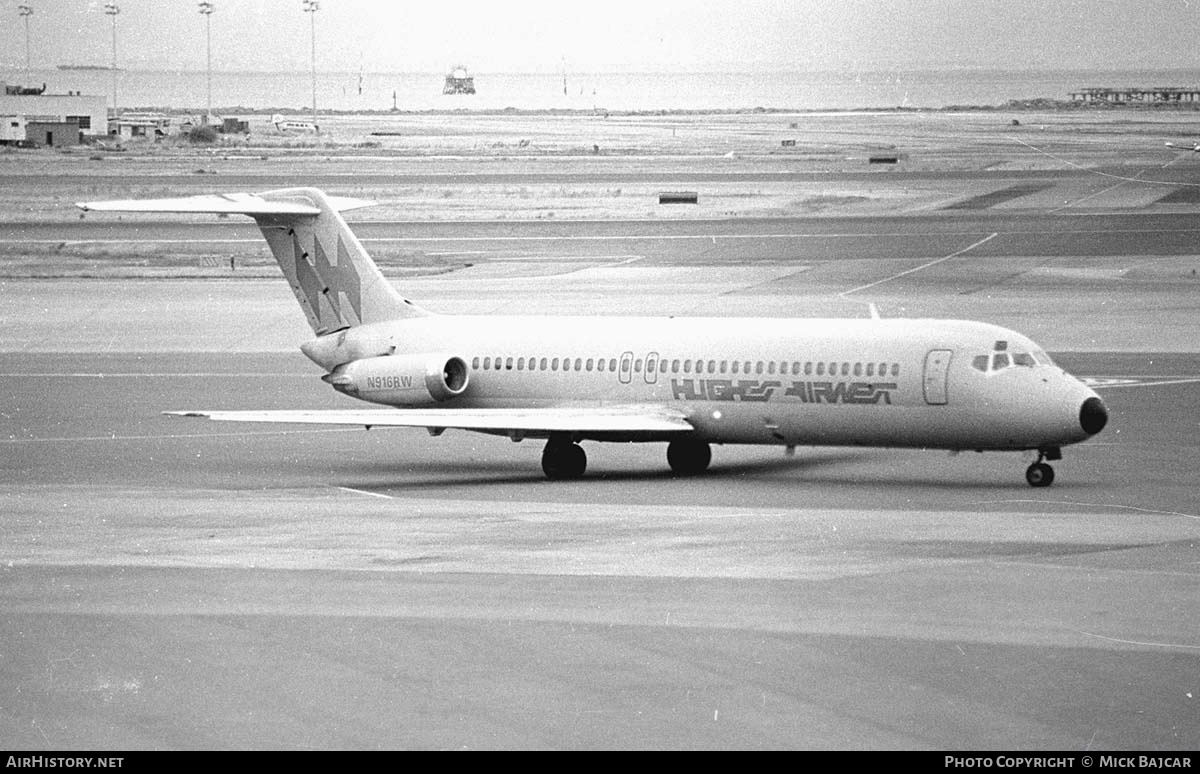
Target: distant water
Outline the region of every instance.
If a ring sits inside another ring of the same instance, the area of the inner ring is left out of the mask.
[[[638,73],[566,74],[545,73],[474,73],[477,95],[442,95],[443,73],[317,72],[317,110],[405,110],[604,109],[616,111],[789,109],[806,110],[873,108],[938,108],[957,105],[1000,105],[1010,100],[1041,98],[1068,100],[1070,92],[1093,86],[1200,86],[1200,70],[1104,71],[1013,71],[964,69],[749,73]],[[213,72],[211,101],[216,111],[240,107],[250,109],[310,109],[313,83],[308,72]],[[126,70],[116,73],[117,104],[123,108],[168,108],[202,113],[207,101],[206,72]],[[61,70],[5,71],[0,78],[11,84],[38,86],[46,82],[48,94],[74,91],[107,96],[112,104],[113,72],[101,70]]]

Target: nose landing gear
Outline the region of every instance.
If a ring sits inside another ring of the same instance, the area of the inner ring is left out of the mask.
[[[1055,447],[1039,449],[1037,461],[1029,466],[1026,471],[1026,480],[1030,486],[1038,488],[1050,486],[1054,480],[1054,471],[1052,467],[1044,462],[1044,460],[1060,460],[1062,457],[1060,448]]]

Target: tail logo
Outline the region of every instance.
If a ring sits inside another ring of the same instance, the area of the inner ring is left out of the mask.
[[[297,280],[321,327],[329,329],[362,323],[361,294],[361,279],[339,234],[336,239],[337,264],[331,264],[320,240],[314,235],[314,248],[312,256],[302,248],[298,235],[293,230],[292,234]],[[323,306],[321,302],[322,297],[327,303]]]

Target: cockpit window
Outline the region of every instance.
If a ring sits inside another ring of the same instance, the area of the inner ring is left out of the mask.
[[[1053,365],[1049,357],[1040,350],[1034,350],[1030,352],[1007,351],[1007,342],[996,342],[997,348],[989,355],[978,355],[972,358],[971,364],[974,369],[984,373],[995,372],[1012,367],[1027,367],[1031,368],[1041,365]],[[1001,345],[1005,346],[1002,350]]]

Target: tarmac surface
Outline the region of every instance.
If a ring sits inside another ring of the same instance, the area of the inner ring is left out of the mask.
[[[621,227],[580,225],[589,247],[518,254],[541,225],[482,226],[471,267],[397,281],[410,297],[441,312],[865,315],[868,301],[893,314],[980,318],[1028,332],[1072,372],[1094,380],[1110,409],[1110,425],[1094,440],[1065,450],[1051,489],[1028,488],[1022,455],[873,450],[718,447],[708,476],[680,480],[669,474],[662,445],[589,445],[589,476],[580,482],[547,483],[539,470],[540,444],[455,432],[251,428],[162,417],[163,409],[344,407],[295,347],[309,335],[284,282],[276,280],[4,280],[0,365],[0,736],[11,749],[448,749],[509,748],[1194,750],[1200,747],[1200,507],[1195,482],[1200,430],[1200,352],[1191,226],[1160,208],[1082,220],[1071,213],[994,213],[1003,196],[978,214],[835,222],[847,238],[735,262],[736,250],[697,260],[706,225],[645,227],[657,253],[620,239]],[[463,234],[436,226],[426,233],[440,251]]]

